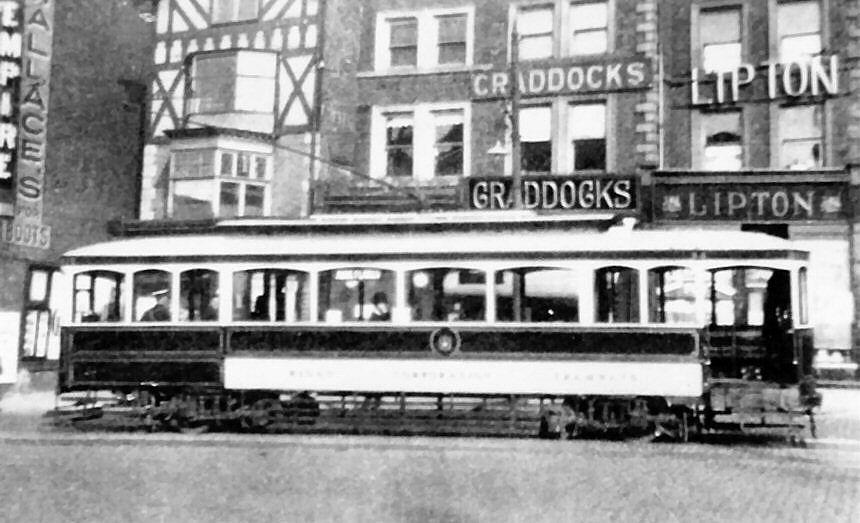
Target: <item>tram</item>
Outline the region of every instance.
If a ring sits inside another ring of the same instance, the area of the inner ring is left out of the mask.
[[[81,413],[121,412],[148,425],[200,430],[220,426],[250,429],[396,433],[584,435],[660,434],[683,440],[696,430],[756,425],[800,427],[815,401],[807,291],[808,254],[786,240],[753,232],[660,231],[618,225],[597,231],[558,226],[532,229],[351,227],[214,228],[203,233],[130,237],[77,249],[65,254],[63,268],[69,299],[63,318],[58,394],[77,393]]]

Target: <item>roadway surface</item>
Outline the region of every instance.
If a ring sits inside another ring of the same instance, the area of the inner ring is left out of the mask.
[[[850,448],[795,448],[779,445],[686,445],[634,442],[483,439],[209,434],[196,436],[172,434],[4,434],[0,445],[0,521],[401,521],[860,521],[860,453]]]
[[[214,434],[191,436],[166,433],[86,433],[50,430],[40,418],[0,413],[0,521],[88,522],[285,521],[466,521],[817,521],[860,521],[860,404],[857,392],[826,392],[819,427],[822,438],[805,449],[748,439],[716,444],[658,444],[641,441],[551,441],[520,439]]]

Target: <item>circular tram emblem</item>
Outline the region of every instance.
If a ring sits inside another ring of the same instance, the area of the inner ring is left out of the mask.
[[[450,328],[445,327],[443,328],[437,329],[431,333],[429,342],[431,350],[442,355],[446,356],[450,355],[459,350],[461,343],[461,339],[458,333]]]

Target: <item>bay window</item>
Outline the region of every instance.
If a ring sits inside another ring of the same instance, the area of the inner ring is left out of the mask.
[[[192,117],[196,114],[219,114],[237,112],[264,113],[271,115],[274,111],[276,90],[277,54],[270,52],[240,50],[225,52],[210,52],[193,55],[189,69],[190,80],[186,108],[186,117]]]
[[[204,219],[217,217],[260,216],[266,215],[269,186],[269,155],[264,153],[217,148],[202,148],[173,151],[169,200],[172,217],[180,219]]]
[[[212,24],[236,22],[253,20],[258,17],[259,0],[213,0],[212,7]]]

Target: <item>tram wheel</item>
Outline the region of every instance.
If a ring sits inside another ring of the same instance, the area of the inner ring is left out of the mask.
[[[271,428],[272,425],[284,417],[284,410],[279,400],[274,398],[264,398],[256,401],[252,404],[250,410],[242,419],[242,424],[244,428],[254,431],[265,431]]]

